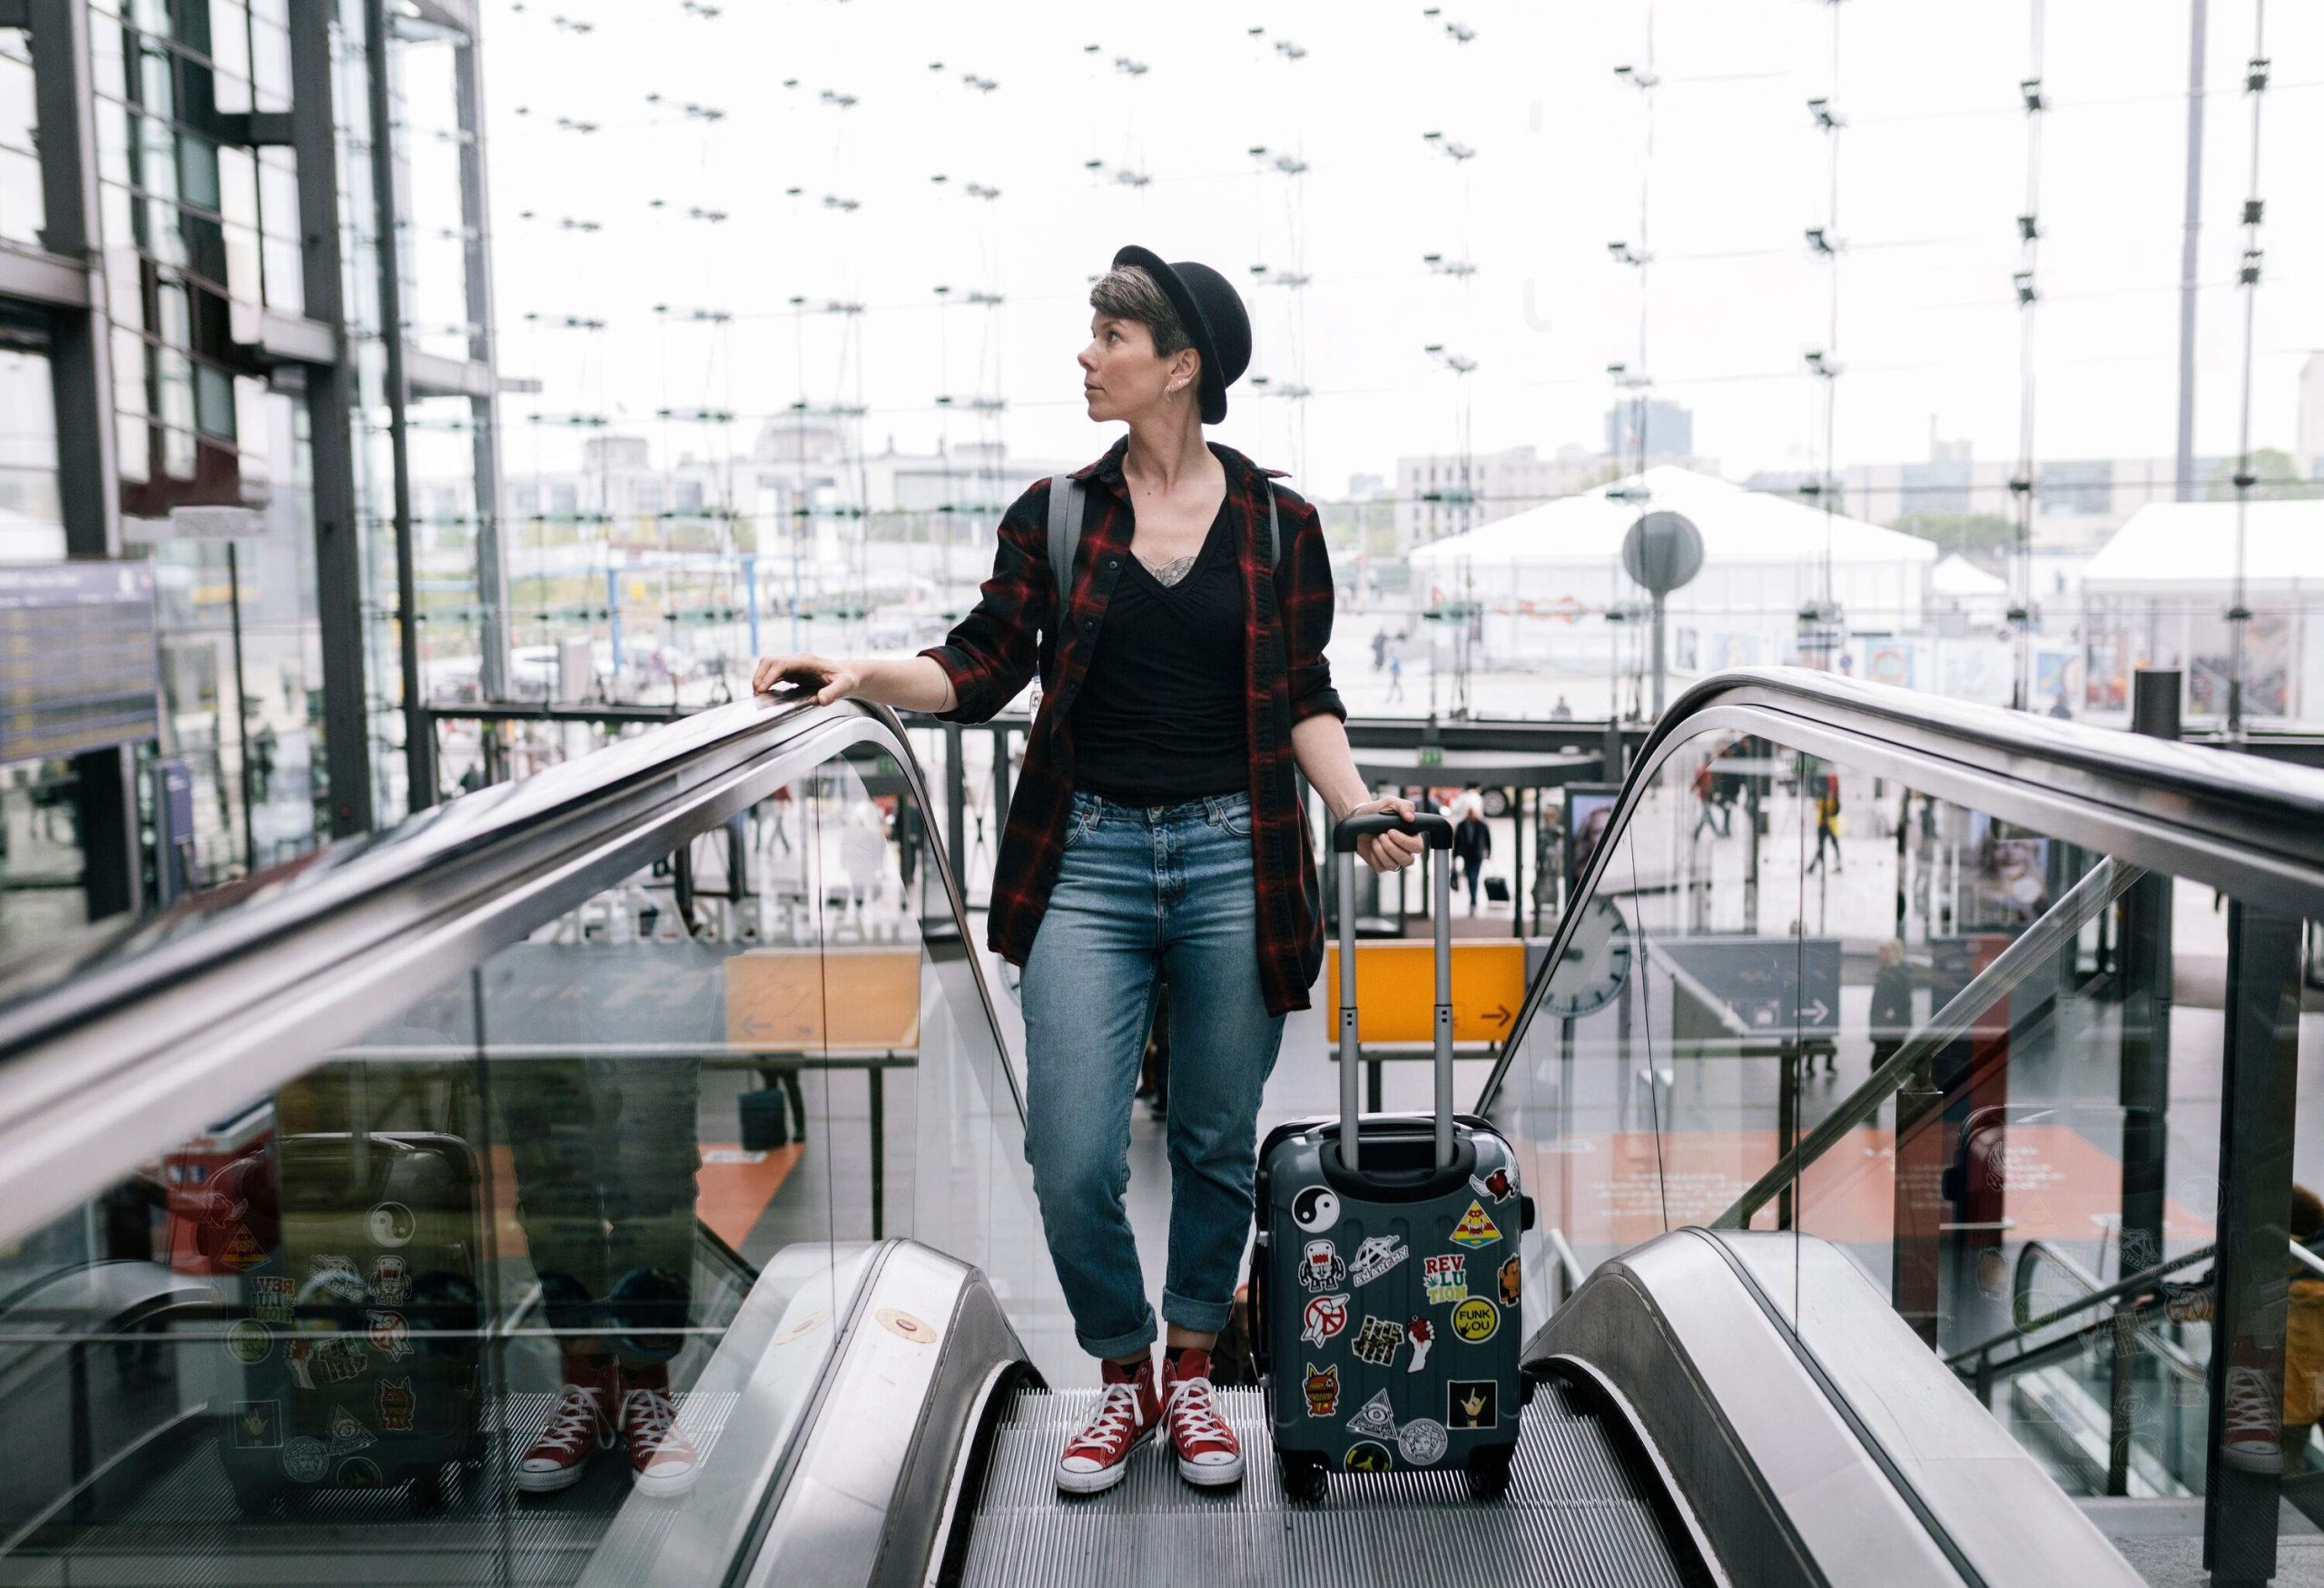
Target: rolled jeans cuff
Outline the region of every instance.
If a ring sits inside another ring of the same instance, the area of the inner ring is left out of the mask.
[[[1158,1338],[1158,1327],[1150,1308],[1146,1311],[1139,1326],[1128,1333],[1103,1339],[1092,1339],[1077,1332],[1077,1338],[1084,1350],[1093,1356],[1102,1359],[1117,1359],[1142,1350],[1149,1350]]]
[[[1166,1289],[1163,1297],[1163,1317],[1171,1325],[1196,1333],[1215,1335],[1224,1329],[1233,1315],[1233,1301],[1204,1301],[1185,1297]]]

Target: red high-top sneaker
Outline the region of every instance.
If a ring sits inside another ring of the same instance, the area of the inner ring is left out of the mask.
[[[1152,1436],[1159,1421],[1159,1406],[1151,1359],[1129,1370],[1109,1360],[1103,1365],[1105,1395],[1092,1416],[1067,1443],[1056,1470],[1058,1489],[1070,1494],[1091,1494],[1111,1488],[1126,1475],[1129,1455]]]
[[[1182,1478],[1199,1486],[1216,1486],[1235,1484],[1244,1475],[1244,1463],[1237,1438],[1219,1410],[1210,1376],[1210,1353],[1191,1347],[1182,1351],[1175,1363],[1166,1363],[1163,1393],[1164,1416]]]
[[[567,1488],[582,1477],[591,1456],[611,1447],[615,1434],[610,1410],[613,1395],[613,1366],[611,1361],[568,1356],[564,1362],[565,1383],[547,1427],[519,1458],[515,1475],[516,1487],[526,1493],[549,1493]]]

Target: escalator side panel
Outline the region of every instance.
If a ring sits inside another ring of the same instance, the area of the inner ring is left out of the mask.
[[[1925,1504],[1942,1520],[1960,1522],[1946,1530],[1988,1584],[2071,1582],[2134,1588],[2142,1580],[2040,1465],[1934,1353],[1912,1347],[1918,1336],[1843,1250],[1822,1239],[1764,1232],[1723,1236],[1722,1242],[1750,1271],[1764,1291],[1798,1297],[1798,1333],[1823,1373]]]

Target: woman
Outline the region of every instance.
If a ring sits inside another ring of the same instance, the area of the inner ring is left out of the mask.
[[[1020,967],[1028,1071],[1027,1148],[1051,1255],[1083,1347],[1100,1360],[1104,1397],[1060,1453],[1055,1481],[1066,1492],[1096,1493],[1120,1482],[1134,1449],[1165,1428],[1183,1478],[1206,1486],[1237,1481],[1243,1456],[1213,1396],[1208,1353],[1230,1314],[1252,1216],[1256,1113],[1288,1010],[1305,1008],[1322,961],[1320,907],[1311,839],[1292,773],[1295,762],[1336,819],[1388,809],[1410,819],[1411,801],[1365,798],[1325,659],[1334,588],[1317,511],[1236,450],[1204,440],[1250,358],[1250,327],[1239,297],[1216,271],[1126,247],[1091,292],[1091,341],[1078,355],[1088,418],[1128,426],[1102,458],[1080,469],[1082,529],[1062,614],[1047,545],[1050,482],[1036,483],[1003,516],[994,566],[978,605],[940,644],[905,660],[852,661],[798,655],[761,659],[753,687],[793,680],[824,703],[852,695],[965,722],[989,720],[1038,673],[1045,685],[996,863],[988,941]],[[1167,1348],[1158,1385],[1151,1355],[1158,1331],[1123,1207],[1131,1103],[1156,996],[1167,985],[1173,1014],[1167,1136],[1173,1179],[1167,1275],[1161,1307]],[[1419,838],[1394,832],[1359,841],[1374,870],[1403,869],[1421,853]],[[1269,494],[1273,494],[1280,552],[1269,553]]]

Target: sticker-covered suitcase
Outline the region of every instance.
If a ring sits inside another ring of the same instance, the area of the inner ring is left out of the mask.
[[[447,1464],[481,1458],[483,1386],[479,1272],[484,1232],[481,1165],[470,1143],[448,1133],[293,1133],[243,1159],[245,1192],[264,1227],[239,1280],[243,1303],[224,1343],[241,1379],[220,1447],[236,1497],[247,1511],[267,1506],[276,1494],[404,1485],[422,1509],[441,1504]]]
[[[1332,835],[1341,899],[1338,1020],[1341,1116],[1288,1123],[1271,1131],[1259,1155],[1256,1189],[1259,1227],[1251,1304],[1279,1472],[1286,1492],[1296,1499],[1321,1499],[1330,1470],[1464,1469],[1472,1495],[1492,1499],[1505,1491],[1527,1386],[1521,1372],[1521,1235],[1532,1220],[1510,1145],[1483,1119],[1452,1113],[1449,821],[1427,813],[1407,824],[1390,814],[1344,821]],[[1360,1116],[1358,1111],[1353,845],[1359,836],[1391,831],[1423,835],[1434,887],[1434,1114]]]

